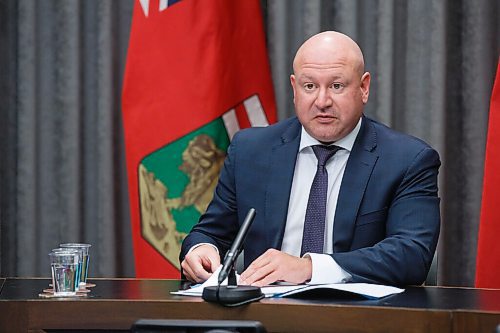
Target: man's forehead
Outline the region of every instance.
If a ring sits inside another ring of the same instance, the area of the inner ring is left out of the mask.
[[[298,77],[305,77],[328,76],[335,77],[348,76],[354,69],[352,65],[346,62],[338,62],[326,63],[320,64],[311,62],[313,63],[302,63],[297,66],[295,70],[295,75]]]
[[[341,70],[351,66],[351,64],[346,57],[339,57],[337,58],[333,58],[329,59],[325,58],[310,59],[304,58],[297,63],[297,68],[305,70],[322,70],[339,69]]]
[[[364,65],[363,55],[357,44],[351,39],[345,35],[333,32],[329,32],[325,33],[321,33],[307,40],[298,50],[293,63],[294,71],[298,71],[299,67],[309,66],[310,65],[327,66],[333,64],[346,64],[357,69],[357,71],[363,71]]]
[[[345,71],[340,68],[324,68],[320,69],[314,68],[308,68],[306,67],[296,73],[296,75],[299,79],[304,78],[313,78],[321,76],[334,77],[341,77],[345,76]]]

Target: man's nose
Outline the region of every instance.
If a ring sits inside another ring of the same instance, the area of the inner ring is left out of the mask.
[[[320,89],[316,98],[315,103],[316,107],[319,109],[324,109],[329,107],[332,106],[333,101],[327,89]]]

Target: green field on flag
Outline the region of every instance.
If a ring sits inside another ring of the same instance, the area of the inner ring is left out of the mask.
[[[226,152],[229,144],[229,138],[221,117],[213,121],[156,151],[145,157],[141,162],[148,171],[154,173],[155,177],[163,183],[168,189],[167,198],[177,198],[181,197],[185,187],[189,182],[189,177],[182,171],[179,168],[183,162],[182,155],[191,140],[197,136],[203,134],[210,136],[219,150]],[[200,213],[192,206],[181,209],[173,209],[172,212],[174,219],[177,223],[177,230],[181,232],[189,232],[193,224],[199,220]]]

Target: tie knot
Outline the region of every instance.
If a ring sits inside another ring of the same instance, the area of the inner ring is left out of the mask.
[[[327,145],[313,145],[312,148],[318,160],[318,166],[324,166],[329,159],[339,150],[341,149],[340,147],[333,145],[325,146]]]

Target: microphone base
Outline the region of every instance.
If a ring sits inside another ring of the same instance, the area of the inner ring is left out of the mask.
[[[202,294],[202,298],[206,301],[219,303],[225,305],[230,305],[248,302],[253,300],[257,300],[262,299],[264,295],[259,287],[251,286],[212,286],[210,287],[205,287]]]

